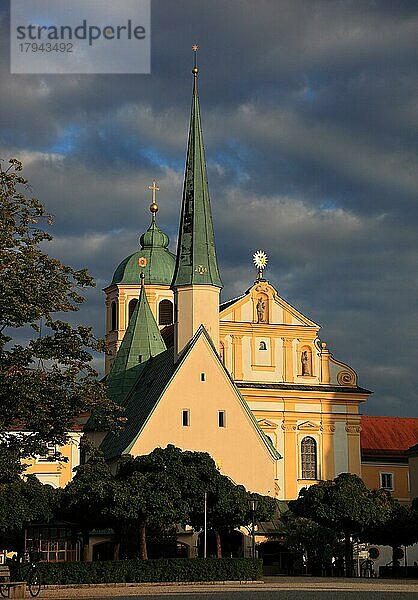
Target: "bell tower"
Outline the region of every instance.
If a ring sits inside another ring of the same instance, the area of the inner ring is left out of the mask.
[[[143,273],[144,290],[152,313],[160,328],[173,323],[174,315],[173,293],[170,287],[173,277],[175,262],[175,256],[168,250],[169,238],[157,225],[156,216],[159,209],[157,202],[157,193],[160,189],[154,179],[152,185],[147,186],[152,195],[149,209],[151,213],[151,222],[147,231],[140,236],[140,248],[121,262],[114,273],[111,284],[104,289],[106,296],[106,344],[109,352],[105,359],[105,373],[108,373],[135,310],[141,288],[140,273]]]

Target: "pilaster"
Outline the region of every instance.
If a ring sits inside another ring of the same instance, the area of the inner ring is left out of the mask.
[[[242,340],[242,336],[236,335],[232,335],[232,352],[233,370],[233,378],[239,381],[243,380],[243,363]]]
[[[293,356],[293,339],[289,338],[283,338],[283,381],[287,383],[290,382],[294,382]]]
[[[281,427],[284,433],[284,445],[283,454],[285,458],[284,463],[284,498],[287,500],[295,499],[298,495],[297,484],[298,475],[297,454],[297,421],[293,419],[285,419],[282,424]]]

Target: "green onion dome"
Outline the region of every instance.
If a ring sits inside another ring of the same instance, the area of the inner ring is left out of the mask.
[[[117,268],[113,276],[112,284],[125,284],[140,285],[140,273],[143,272],[145,276],[144,283],[170,286],[173,278],[176,259],[174,255],[168,250],[169,238],[164,232],[160,230],[155,221],[155,213],[153,213],[151,224],[147,231],[140,238],[141,249],[123,260]]]

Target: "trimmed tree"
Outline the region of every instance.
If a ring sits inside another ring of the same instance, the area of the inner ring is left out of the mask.
[[[89,560],[89,533],[91,529],[110,526],[114,527],[117,538],[114,558],[118,560],[119,540],[119,530],[117,520],[111,520],[112,513],[115,481],[108,464],[104,460],[103,455],[98,451],[94,451],[87,463],[76,467],[74,478],[63,490],[59,511],[59,516],[67,520],[80,524],[83,541],[83,560]]]
[[[24,540],[23,535],[25,527],[32,522],[46,522],[53,518],[61,495],[61,490],[55,490],[51,486],[42,484],[34,475],[30,475],[25,480],[17,476],[11,481],[4,483],[0,483],[0,547],[13,547],[18,549],[19,553],[23,552],[24,546]]]
[[[282,531],[286,538],[286,546],[293,551],[302,553],[306,553],[308,564],[311,571],[320,571],[321,567],[324,562],[324,550],[328,547],[333,550],[333,556],[338,550],[338,538],[335,531],[317,523],[311,519],[304,517],[298,517],[289,511],[282,517],[283,524]]]
[[[398,570],[398,564],[397,549],[402,546],[408,546],[412,545],[418,541],[418,513],[408,506],[403,505],[387,491],[383,490],[379,490],[380,496],[385,497],[387,508],[387,512],[385,521],[378,525],[372,526],[367,528],[362,536],[365,541],[376,544],[390,546],[392,549],[392,566],[394,575],[396,575]]]
[[[323,481],[308,488],[302,488],[297,499],[289,503],[289,508],[295,515],[311,519],[317,523],[331,529],[344,538],[345,552],[345,572],[348,577],[353,574],[353,554],[351,541],[352,537],[358,538],[368,527],[377,526],[386,520],[389,510],[385,496],[369,490],[358,476],[344,472],[331,481]]]

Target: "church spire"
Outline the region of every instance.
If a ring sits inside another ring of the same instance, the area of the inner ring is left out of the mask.
[[[175,312],[174,335],[175,357],[176,360],[202,324],[218,350],[219,344],[219,296],[222,285],[217,262],[207,177],[197,87],[197,45],[194,45],[193,92],[183,194],[182,207],[175,268],[172,286],[174,292]]]
[[[198,69],[197,64],[197,45],[193,45],[194,59],[194,66],[192,70],[194,80],[188,145],[183,192],[182,208],[178,242],[176,264],[172,287],[188,285],[207,285],[222,288],[217,261],[205,159],[200,114],[199,99],[197,88]]]

